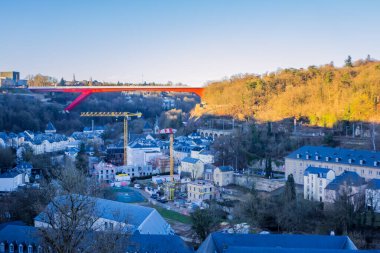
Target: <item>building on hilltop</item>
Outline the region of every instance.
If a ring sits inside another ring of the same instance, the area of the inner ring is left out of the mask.
[[[305,170],[309,167],[317,167],[330,169],[334,171],[336,176],[340,175],[345,171],[355,172],[368,181],[375,178],[380,179],[380,152],[367,151],[363,150],[353,150],[347,149],[316,146],[303,146],[285,157],[285,175],[286,179],[292,173],[296,184],[303,184]]]

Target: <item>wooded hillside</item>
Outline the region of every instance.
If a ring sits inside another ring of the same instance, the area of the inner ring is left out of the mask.
[[[361,60],[352,64],[350,58],[346,62],[346,67],[336,68],[331,64],[318,67],[312,66],[306,69],[286,69],[260,76],[250,74],[234,76],[226,80],[210,83],[206,88],[203,101],[207,104],[203,107],[197,107],[194,111],[194,115],[210,114],[232,116],[241,120],[249,118],[254,118],[259,121],[276,121],[291,117],[307,117],[312,125],[331,127],[340,120],[357,121],[369,121],[380,122],[380,61],[366,60]]]

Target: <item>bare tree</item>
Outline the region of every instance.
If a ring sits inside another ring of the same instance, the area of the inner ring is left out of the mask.
[[[54,196],[49,204],[41,214],[36,218],[35,225],[39,227],[40,235],[42,239],[44,248],[46,252],[71,253],[78,252],[120,252],[123,246],[127,241],[127,235],[129,231],[127,229],[127,221],[120,223],[122,225],[105,230],[103,224],[100,220],[101,215],[98,210],[96,204],[97,199],[91,196],[98,194],[97,185],[84,175],[84,173],[74,168],[66,168],[62,172],[58,177],[57,182],[52,182],[51,192],[53,192]]]

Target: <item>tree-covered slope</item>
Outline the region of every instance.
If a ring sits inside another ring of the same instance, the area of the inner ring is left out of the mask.
[[[354,64],[339,68],[329,65],[318,67],[312,66],[307,69],[286,69],[260,76],[251,74],[235,76],[225,80],[211,83],[206,86],[203,102],[207,104],[203,107],[196,107],[194,115],[212,114],[232,116],[239,119],[252,118],[261,121],[275,121],[291,117],[307,117],[311,124],[330,127],[340,120],[359,121],[371,121],[380,122],[380,61],[359,61]]]

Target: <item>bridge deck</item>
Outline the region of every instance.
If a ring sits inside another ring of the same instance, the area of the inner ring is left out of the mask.
[[[135,91],[158,92],[175,92],[194,93],[201,97],[202,97],[204,88],[202,87],[176,86],[50,86],[46,87],[29,87],[29,90],[36,92],[58,92],[77,93],[81,93],[69,106],[64,109],[69,112],[72,109],[92,93],[112,92]]]

